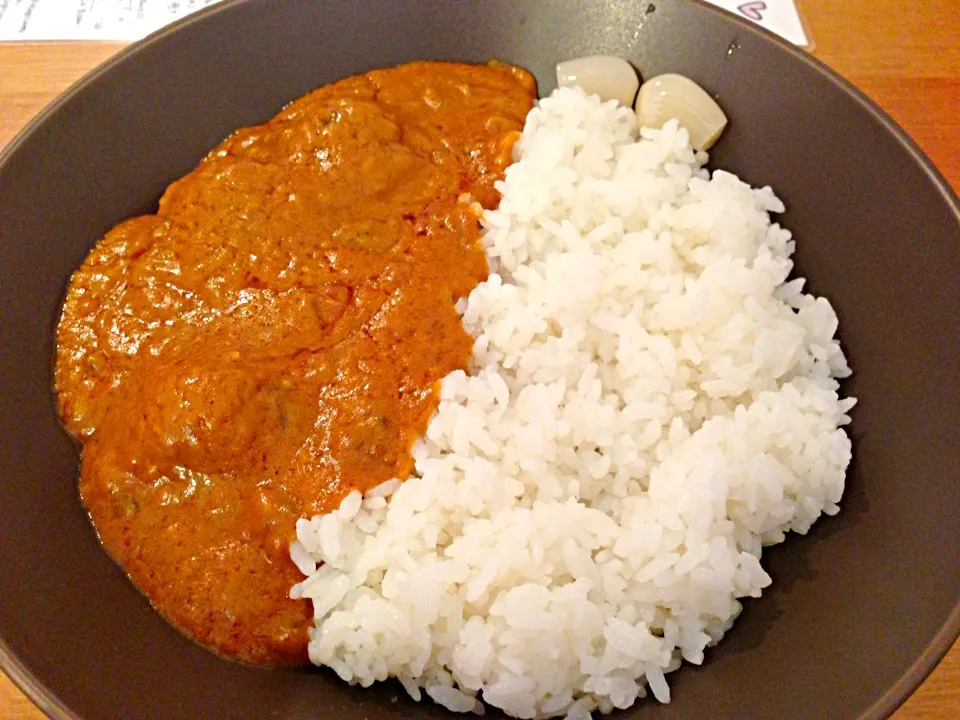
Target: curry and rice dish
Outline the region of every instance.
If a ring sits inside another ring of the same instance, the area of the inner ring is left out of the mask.
[[[98,242],[71,280],[57,334],[56,392],[63,423],[82,444],[80,494],[103,545],[163,616],[198,642],[229,658],[260,665],[321,664],[359,685],[396,677],[416,700],[426,696],[454,712],[480,711],[484,702],[517,717],[586,717],[628,706],[648,694],[669,701],[665,676],[686,661],[698,664],[735,620],[744,596],[758,596],[771,581],[760,565],[761,549],[837,510],[852,449],[844,429],[853,400],[839,397],[837,379],[849,375],[828,301],[803,294],[803,280],[789,279],[794,240],[769,217],[784,208],[769,188],[753,189],[728,173],[705,170],[705,152],[727,120],[716,107],[706,129],[669,120],[671,87],[694,95],[686,80],[666,75],[640,88],[637,108],[589,93],[594,66],[567,66],[575,81],[539,101],[531,74],[495,61],[486,66],[418,62],[341,80],[297,100],[264,125],[237,131],[162,195],[157,213],[123,222]]]

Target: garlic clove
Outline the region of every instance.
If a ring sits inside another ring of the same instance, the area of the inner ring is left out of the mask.
[[[639,87],[639,81],[636,71],[628,62],[618,57],[598,55],[564,61],[557,64],[556,68],[558,87],[578,86],[588,93],[598,95],[603,101],[616,100],[625,107],[630,107]]]
[[[698,151],[704,151],[710,148],[720,136],[728,123],[728,119],[718,104],[698,84],[686,77],[678,74],[664,74],[646,81],[640,89],[634,107],[640,126],[660,129],[667,120],[675,118],[689,132],[691,145]]]

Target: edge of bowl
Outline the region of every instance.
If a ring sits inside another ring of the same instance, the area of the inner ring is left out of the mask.
[[[745,32],[762,37],[778,46],[796,59],[822,75],[853,99],[892,134],[934,185],[960,224],[960,198],[931,160],[908,134],[876,103],[844,77],[820,60],[777,35],[724,9],[701,0],[674,0],[694,4],[707,11],[721,14]],[[74,82],[31,119],[0,152],[0,167],[14,153],[29,135],[59,108],[101,76],[134,54],[187,26],[246,2],[246,0],[223,0],[176,21],[127,46]],[[925,649],[895,684],[860,716],[857,720],[881,720],[888,717],[903,704],[932,672],[960,635],[960,597],[953,610]],[[0,636],[0,668],[21,691],[46,715],[53,720],[85,720],[69,708],[21,662]]]
[[[15,153],[21,144],[58,109],[96,80],[132,55],[186,26],[245,2],[247,0],[222,0],[221,2],[201,9],[167,25],[139,40],[131,43],[83,75],[57,96],[29,121],[0,151],[0,168],[4,165],[8,157]],[[0,634],[0,671],[6,674],[13,684],[51,720],[88,720],[72,710],[22,662],[18,655],[11,650]]]
[[[0,668],[17,688],[45,715],[52,720],[84,720],[63,703],[60,698],[27,668],[16,654],[11,651],[4,640],[0,637]]]
[[[882,720],[891,716],[913,693],[934,670],[960,635],[960,603],[958,603],[935,637],[897,683],[880,698],[861,716],[860,720]]]
[[[28,136],[52,114],[86,87],[115,66],[125,61],[127,57],[138,53],[147,47],[182,28],[203,20],[208,16],[214,15],[228,10],[232,7],[244,4],[248,0],[223,0],[198,10],[171,23],[124,47],[76,80],[52,100],[23,127],[13,137],[0,151],[0,167],[15,152]]]

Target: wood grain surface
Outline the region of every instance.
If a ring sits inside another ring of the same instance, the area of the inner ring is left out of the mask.
[[[865,92],[908,132],[942,172],[954,189],[960,193],[960,0],[928,0],[923,3],[908,3],[901,0],[800,0],[801,9],[815,44],[814,54]],[[82,75],[115,53],[122,45],[101,43],[33,43],[29,44],[0,44],[0,149],[5,145],[36,113]],[[949,720],[960,718],[960,645],[959,641],[915,694],[894,714],[894,720]],[[0,672],[0,720],[42,720],[43,714]]]

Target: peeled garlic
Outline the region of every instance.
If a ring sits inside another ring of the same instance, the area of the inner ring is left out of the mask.
[[[687,77],[676,74],[664,74],[646,81],[641,87],[634,107],[640,126],[660,129],[667,120],[676,118],[689,132],[691,145],[698,151],[707,150],[715,143],[727,125],[728,120],[721,108],[701,87]]]
[[[630,107],[639,87],[639,82],[636,71],[628,62],[620,58],[611,56],[595,55],[561,62],[557,64],[556,69],[558,86],[565,87],[578,86],[588,93],[597,95],[604,101],[614,99],[626,107]]]

